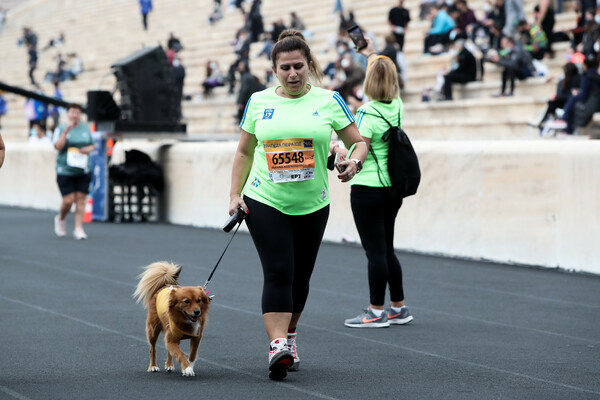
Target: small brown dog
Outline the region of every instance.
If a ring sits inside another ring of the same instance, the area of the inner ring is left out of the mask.
[[[174,371],[173,357],[180,363],[183,376],[195,376],[193,369],[204,328],[207,322],[207,314],[209,309],[210,299],[202,286],[178,286],[177,281],[182,267],[172,263],[164,262],[156,262],[145,267],[133,296],[148,309],[146,324],[146,334],[150,347],[150,364],[147,372],[154,372],[159,371],[156,361],[156,343],[160,334],[164,330],[166,347],[168,351],[165,367],[168,372]],[[190,349],[189,360],[179,346],[180,342],[186,339],[190,339]]]

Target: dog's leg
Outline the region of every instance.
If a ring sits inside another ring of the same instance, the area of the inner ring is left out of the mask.
[[[171,354],[168,350],[167,355],[167,359],[165,363],[165,368],[167,372],[173,372],[175,368],[173,363],[173,359]]]
[[[156,372],[161,371],[157,365],[156,360],[156,343],[160,334],[161,330],[161,325],[155,326],[149,320],[147,321],[146,332],[147,338],[150,345],[150,364],[147,371],[150,372]]]
[[[201,331],[198,337],[192,337],[190,340],[190,348],[189,361],[192,368],[194,367],[195,362],[197,358],[198,349],[202,338],[202,333]]]
[[[171,335],[169,334],[165,336],[165,344],[168,351],[173,358],[175,358],[181,367],[183,376],[195,376],[193,369],[187,359],[187,358],[179,346],[179,341],[172,341]]]

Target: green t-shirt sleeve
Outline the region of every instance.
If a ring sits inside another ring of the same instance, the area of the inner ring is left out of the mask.
[[[338,92],[333,92],[333,101],[330,102],[330,107],[332,119],[331,121],[333,129],[337,131],[342,129],[346,127],[355,121],[351,111],[342,97]]]
[[[363,137],[371,139],[372,137],[372,118],[368,115],[372,113],[368,113],[368,108],[364,107],[359,108],[356,115],[356,122],[360,133]]]
[[[253,98],[252,96],[248,101],[245,108],[240,124],[240,128],[249,133],[254,134],[255,132],[255,119],[253,116],[253,109],[254,103],[252,102]]]

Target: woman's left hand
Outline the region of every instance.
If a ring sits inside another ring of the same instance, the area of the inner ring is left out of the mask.
[[[346,182],[350,181],[357,173],[357,166],[355,162],[350,159],[345,159],[339,163],[340,166],[344,168],[343,172],[338,174],[338,179],[345,183]]]

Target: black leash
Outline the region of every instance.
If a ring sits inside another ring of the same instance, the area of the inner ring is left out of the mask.
[[[205,291],[209,283],[217,268],[228,248],[236,234],[241,225],[242,221],[243,222],[243,218],[237,225],[237,226],[227,245],[221,255],[212,271],[203,287]]]

